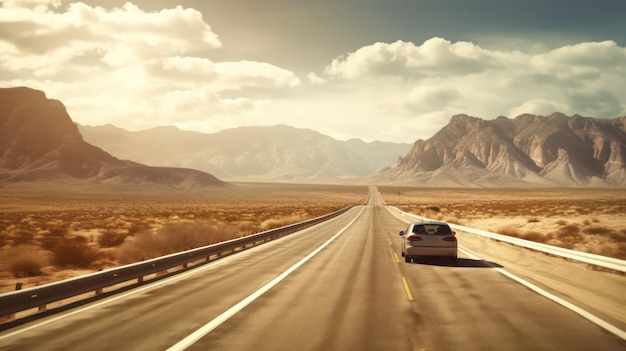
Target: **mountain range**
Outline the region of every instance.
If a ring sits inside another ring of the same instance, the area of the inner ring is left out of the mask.
[[[95,184],[123,184],[138,187],[158,185],[176,189],[194,189],[227,185],[217,178],[237,181],[302,182],[429,186],[478,187],[493,186],[546,186],[567,187],[626,186],[626,117],[603,119],[556,113],[546,116],[525,114],[514,118],[500,117],[488,120],[461,114],[453,116],[447,125],[429,139],[416,141],[413,145],[381,142],[366,143],[357,139],[339,141],[314,131],[281,125],[268,127],[241,127],[210,134],[179,130],[172,126],[133,132],[112,126],[80,126],[73,123],[62,103],[56,100],[47,99],[44,92],[22,87],[0,89],[0,183],[49,180],[64,182],[84,181]]]
[[[561,113],[554,113],[548,116],[524,114],[512,119],[505,117],[488,120],[461,114],[453,116],[448,124],[429,139],[416,141],[408,154],[392,166],[368,178],[367,182],[376,182],[411,185],[438,186],[521,186],[528,185],[551,186],[626,186],[626,117],[610,119],[599,119],[577,115],[567,116]]]
[[[44,92],[23,87],[17,88],[0,88],[0,182],[9,183],[28,181],[42,181],[120,185],[131,185],[135,187],[165,186],[180,189],[190,189],[221,187],[227,185],[210,174],[196,170],[170,167],[151,167],[132,161],[121,160],[97,147],[85,142],[67,112],[65,107],[60,101],[47,99]]]
[[[232,181],[303,182],[329,182],[366,176],[390,166],[400,157],[407,153],[412,145],[383,142],[367,143],[359,139],[340,141],[312,130],[280,125],[264,127],[243,127],[225,130],[212,134],[180,130],[173,126],[159,127],[142,131],[131,132],[111,125],[99,126],[78,126],[85,140],[104,149],[118,157],[157,166],[172,166],[193,168],[211,173],[221,179]]]

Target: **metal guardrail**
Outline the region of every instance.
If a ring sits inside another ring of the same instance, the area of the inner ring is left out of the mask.
[[[302,222],[211,245],[119,267],[109,269],[79,277],[21,290],[0,294],[0,316],[10,315],[33,308],[44,310],[46,305],[82,294],[90,292],[101,293],[103,288],[136,279],[141,284],[145,276],[180,266],[186,267],[189,263],[201,260],[211,261],[211,257],[216,255],[220,257],[226,254],[234,253],[238,249],[243,250],[323,222],[343,214],[354,206],[350,206],[332,213]]]
[[[626,272],[626,260],[622,260],[604,256],[587,253],[558,247],[535,242],[477,229],[453,224],[449,223],[450,227],[457,230],[486,237],[518,246],[545,253],[581,262],[600,267],[621,272]],[[398,211],[404,215],[420,219],[428,219],[428,218],[401,211],[394,207]]]

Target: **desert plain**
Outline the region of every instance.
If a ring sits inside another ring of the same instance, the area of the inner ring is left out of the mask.
[[[0,188],[0,293],[14,290],[18,283],[24,288],[73,277],[108,268],[247,235],[320,216],[348,206],[364,204],[369,190],[366,186],[235,183],[226,187],[193,192],[131,190],[123,191],[108,191],[104,188],[68,188],[49,186],[14,185]],[[387,204],[418,215],[553,245],[626,260],[626,189],[555,188],[428,188],[379,186],[378,190]]]

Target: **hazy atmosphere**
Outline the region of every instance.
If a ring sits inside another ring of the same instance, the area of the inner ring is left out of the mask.
[[[0,0],[0,350],[386,350],[625,350],[626,333],[626,0],[383,0],[134,0],[128,1]]]
[[[174,125],[182,129],[212,133],[239,126],[284,124],[315,130],[339,139],[355,138],[411,143],[420,138],[427,138],[447,124],[452,114],[463,113],[487,119],[528,113],[545,115],[556,111],[606,119],[626,115],[626,26],[624,1],[534,1],[512,2],[490,1],[193,1],[7,1],[0,2],[0,87],[26,86],[46,91],[47,97],[63,101],[74,121],[84,125],[110,124],[130,130],[141,130],[160,125]]]

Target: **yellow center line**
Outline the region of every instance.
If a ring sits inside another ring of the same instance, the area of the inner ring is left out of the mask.
[[[398,255],[394,252],[392,252],[393,255],[396,262],[396,263],[400,263],[400,261]]]
[[[389,245],[392,245],[392,242],[390,238],[388,236],[387,238]]]
[[[407,279],[403,276],[402,279],[404,285],[409,301],[415,301],[412,291],[408,283]]]

